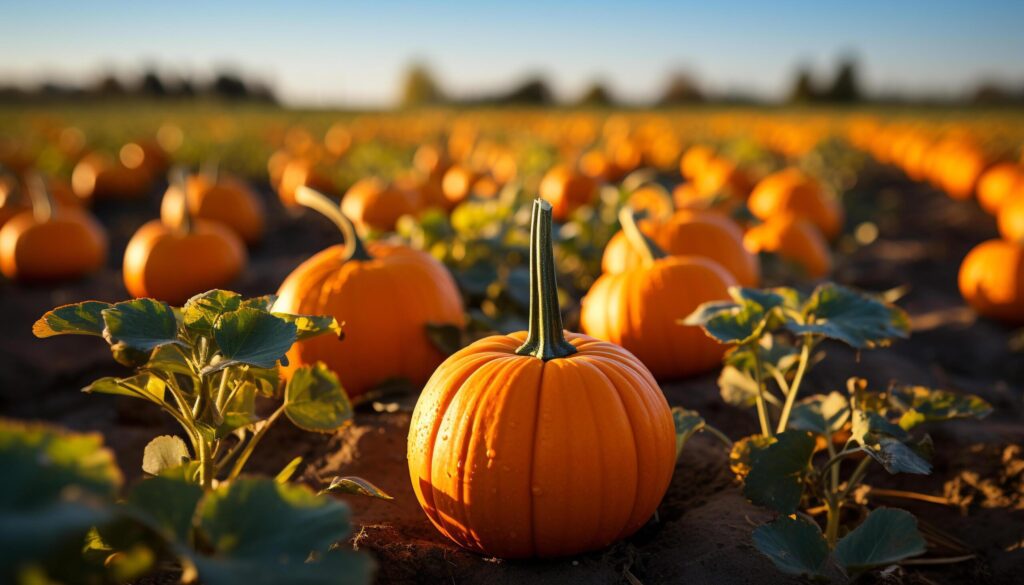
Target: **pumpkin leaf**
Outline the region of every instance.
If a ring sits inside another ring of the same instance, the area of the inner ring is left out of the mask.
[[[722,370],[717,381],[722,399],[730,405],[740,407],[749,407],[755,405],[758,394],[758,388],[756,380],[749,373],[731,365],[725,365]],[[778,399],[770,392],[765,392],[765,399],[772,404],[778,404]]]
[[[334,493],[360,495],[390,501],[395,499],[378,487],[367,480],[359,477],[351,476],[340,477],[340,476],[332,479],[328,487],[321,490],[320,494]]]
[[[249,381],[241,381],[233,392],[231,397],[224,406],[222,414],[223,420],[217,428],[217,437],[224,437],[238,429],[255,423],[260,420],[255,411],[255,396],[259,390],[256,383]]]
[[[125,505],[133,515],[141,519],[169,542],[187,544],[190,539],[197,506],[203,494],[202,488],[194,482],[168,473],[140,481],[131,489],[125,501]]]
[[[891,389],[888,393],[889,400],[898,411],[903,413],[898,423],[901,428],[908,430],[924,422],[942,421],[963,418],[984,418],[992,412],[992,406],[979,397],[969,394],[962,394],[919,386],[904,386]]]
[[[231,366],[242,364],[263,368],[273,368],[280,361],[296,339],[297,333],[296,325],[266,312],[250,308],[241,308],[236,311],[222,316],[213,329],[214,338],[220,350],[221,360],[203,369],[202,374],[207,375]]]
[[[863,444],[862,449],[875,460],[882,464],[885,469],[891,474],[900,473],[907,473],[924,475],[931,474],[932,466],[919,452],[903,442],[890,437],[883,436]]]
[[[278,483],[287,483],[292,477],[302,462],[302,456],[293,458],[275,477],[274,481]]]
[[[710,301],[701,304],[689,315],[681,320],[679,324],[694,326],[703,326],[709,321],[720,313],[730,311],[739,308],[741,305],[735,302],[729,301]]]
[[[907,511],[889,508],[878,508],[870,512],[864,522],[840,540],[835,547],[834,556],[839,563],[849,574],[856,574],[872,568],[890,565],[925,552],[926,544],[917,527],[917,519]]]
[[[671,410],[675,426],[676,442],[676,458],[678,459],[689,439],[695,434],[705,427],[705,420],[696,411],[685,409],[681,407],[673,407]]]
[[[285,313],[277,313],[276,311],[273,315],[287,322],[295,325],[297,334],[297,340],[303,340],[328,333],[333,333],[339,340],[344,338],[343,326],[339,324],[333,316],[318,316],[296,315]]]
[[[332,432],[350,421],[353,416],[352,405],[334,373],[322,363],[318,363],[314,366],[304,366],[294,372],[285,389],[285,414],[297,426],[305,430],[317,432]]]
[[[33,333],[36,337],[45,338],[59,335],[74,334],[102,336],[104,325],[102,311],[111,307],[111,304],[97,301],[87,301],[78,303],[61,306],[46,313],[33,324]]]
[[[162,380],[148,373],[144,373],[125,378],[108,377],[100,378],[81,390],[85,393],[96,393],[126,396],[148,400],[155,402],[163,402],[166,386]]]
[[[840,430],[850,418],[849,398],[840,393],[834,391],[827,395],[815,395],[802,400],[793,407],[788,426],[793,429],[807,431],[828,437]]]
[[[894,339],[907,337],[909,333],[909,318],[903,310],[875,298],[832,283],[827,283],[818,287],[804,306],[804,323],[786,322],[786,328],[798,335],[815,334],[838,340],[858,349],[870,348],[887,345]]]
[[[767,556],[781,572],[792,575],[818,577],[822,576],[829,554],[828,545],[818,525],[799,516],[795,517],[783,516],[770,523],[757,527],[753,533],[753,542],[758,551]]]
[[[200,334],[207,335],[211,332],[219,317],[236,310],[241,306],[242,298],[239,294],[229,291],[214,289],[190,298],[185,304],[182,310],[182,320],[185,327]]]
[[[146,364],[146,370],[158,370],[164,372],[189,376],[195,375],[182,351],[182,346],[175,344],[171,345],[164,345],[157,348],[152,352]]]
[[[155,438],[148,443],[144,451],[142,467],[143,471],[154,476],[159,475],[165,471],[181,466],[191,460],[191,456],[185,443],[179,436],[163,435]]]
[[[240,308],[252,308],[261,310],[271,312],[278,298],[278,296],[274,294],[267,294],[242,301]]]
[[[749,474],[752,454],[756,450],[764,448],[776,441],[775,438],[762,435],[753,435],[736,440],[729,452],[729,460],[730,468],[737,477],[742,480]]]
[[[123,349],[134,352],[143,352],[147,354],[156,348],[164,345],[181,343],[177,338],[177,321],[173,310],[166,303],[144,298],[117,303],[102,311],[105,327],[102,334],[115,351]]]
[[[752,301],[758,305],[766,312],[780,306],[784,306],[786,302],[786,298],[772,289],[758,289],[733,286],[728,289],[729,296],[738,304],[743,305],[748,301]]]
[[[687,325],[700,324],[707,335],[720,343],[741,345],[749,343],[760,337],[767,327],[770,315],[759,305],[751,300],[739,305],[735,305],[716,312],[708,318],[701,324],[697,322],[704,317],[702,313],[698,318],[693,317],[701,312],[700,308],[680,323]]]
[[[815,444],[814,437],[809,433],[795,430],[781,433],[775,436],[775,441],[766,447],[753,449],[750,453],[750,470],[745,479],[743,493],[754,504],[769,508],[783,514],[792,514],[797,510],[803,493],[803,480],[808,471]]]

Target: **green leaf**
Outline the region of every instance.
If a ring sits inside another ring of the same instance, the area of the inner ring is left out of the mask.
[[[159,402],[163,401],[166,389],[164,382],[151,374],[145,373],[126,378],[106,377],[98,379],[81,390],[86,393],[93,393],[119,395]]]
[[[278,483],[286,483],[291,479],[298,467],[302,462],[302,456],[293,459],[275,476],[274,480]]]
[[[689,315],[680,321],[681,324],[692,326],[703,326],[713,318],[724,312],[728,312],[739,308],[741,305],[731,301],[709,301],[700,305]]]
[[[164,345],[153,350],[146,364],[147,370],[157,370],[169,373],[180,374],[188,376],[195,376],[191,368],[182,351],[182,346],[175,344],[171,345]]]
[[[687,441],[695,434],[705,427],[705,420],[695,411],[676,406],[671,409],[675,426],[676,440],[676,459],[680,455]]]
[[[903,428],[889,421],[878,413],[855,409],[853,412],[851,428],[851,440],[859,444],[863,451],[882,464],[889,473],[930,474],[932,465],[922,456],[921,452],[908,445],[912,438]]]
[[[220,350],[221,358],[219,362],[203,369],[203,376],[234,365],[246,364],[260,368],[273,368],[296,340],[297,332],[296,326],[268,313],[253,308],[242,308],[220,318],[213,330],[215,340]]]
[[[840,393],[834,391],[827,395],[815,395],[802,400],[793,407],[789,424],[790,428],[798,430],[808,431],[828,437],[840,430],[850,417],[849,401],[847,397]]]
[[[787,574],[801,576],[822,576],[829,553],[828,545],[818,525],[801,517],[792,518],[787,516],[783,516],[770,523],[757,527],[753,533],[753,541],[756,548],[771,560],[780,571]]]
[[[267,585],[286,582],[308,584],[367,583],[372,566],[368,556],[327,550],[334,544],[347,537],[350,532],[348,507],[338,500],[318,497],[302,485],[276,483],[272,480],[243,478],[221,487],[206,496],[199,506],[199,528],[214,551],[211,555],[194,555],[192,560],[198,570],[200,581],[207,585],[230,585],[241,583],[252,585]],[[314,561],[306,562],[312,553],[316,553]]]
[[[215,289],[192,297],[186,302],[182,310],[182,317],[183,323],[188,329],[204,335],[209,334],[220,317],[225,314],[235,311],[241,306],[242,300],[241,295],[233,292]]]
[[[394,498],[375,485],[363,478],[351,476],[333,478],[329,486],[321,491],[320,494],[331,493],[350,494],[370,497],[390,501]]]
[[[705,322],[703,328],[706,334],[720,343],[727,344],[747,344],[759,338],[764,332],[768,325],[769,315],[756,303],[749,301],[742,305],[734,306],[733,308],[720,311]],[[683,324],[690,324],[688,318]]]
[[[143,520],[170,542],[175,542],[185,545],[189,543],[198,504],[203,494],[202,488],[196,483],[167,475],[143,479],[133,487],[126,499],[125,504],[133,515]]]
[[[318,316],[296,315],[285,313],[280,313],[274,312],[273,315],[287,322],[295,325],[297,330],[297,339],[302,340],[328,333],[333,333],[337,338],[341,339],[344,337],[343,326],[339,324],[335,318],[331,316]]]
[[[767,312],[786,303],[786,298],[780,294],[771,289],[757,289],[733,286],[728,288],[728,293],[735,302],[742,305],[751,300]]]
[[[295,425],[305,430],[317,432],[332,432],[351,420],[353,415],[352,405],[333,372],[323,364],[318,362],[315,366],[304,366],[294,372],[285,389],[285,413]]]
[[[807,301],[804,310],[805,325],[788,321],[786,328],[798,335],[815,334],[838,340],[858,349],[888,345],[894,339],[907,337],[909,333],[909,318],[901,309],[877,299],[832,283],[828,283],[818,287]]]
[[[36,337],[43,338],[68,334],[77,334],[102,336],[104,326],[102,311],[112,306],[108,303],[95,301],[87,301],[79,303],[65,305],[49,311],[33,324],[33,333]]]
[[[159,475],[167,470],[175,468],[187,463],[191,458],[188,448],[183,440],[179,436],[163,435],[155,438],[149,442],[145,448],[142,467],[143,471],[151,475]]]
[[[903,413],[898,425],[907,430],[925,422],[942,421],[963,418],[984,418],[992,412],[992,406],[979,397],[969,394],[962,394],[919,386],[904,386],[891,389],[888,394],[889,400],[898,411]]]
[[[750,374],[730,365],[726,365],[722,370],[717,381],[722,399],[730,405],[740,407],[749,407],[755,405],[758,393],[757,381]],[[767,397],[772,395],[765,393]]]
[[[918,531],[916,518],[907,511],[888,508],[879,508],[872,511],[862,524],[845,536],[837,543],[834,553],[835,557],[848,573],[855,574],[872,568],[890,565],[925,552],[926,542]]]
[[[278,296],[274,294],[265,295],[244,300],[241,304],[241,308],[252,308],[261,310],[271,312],[278,298]]]
[[[809,433],[801,431],[787,431],[777,435],[773,443],[764,448],[752,450],[750,454],[750,470],[746,477],[743,490],[744,495],[754,504],[767,507],[783,514],[795,513],[799,505],[803,492],[803,480],[808,471],[815,444],[813,436]]]
[[[103,337],[112,345],[114,350],[122,349],[147,353],[160,346],[180,342],[177,338],[177,321],[173,310],[165,303],[149,299],[137,299],[118,303],[102,311],[105,326]]]
[[[257,384],[251,381],[241,381],[228,402],[224,406],[222,414],[223,420],[217,430],[217,437],[224,437],[238,429],[255,423],[260,420],[255,411],[255,396],[259,390]]]

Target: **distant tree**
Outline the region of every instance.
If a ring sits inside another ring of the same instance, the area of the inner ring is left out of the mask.
[[[975,88],[969,100],[972,103],[978,105],[1004,105],[1024,102],[1024,91],[1017,92],[1003,84],[989,81],[990,82],[983,82]]]
[[[664,92],[658,101],[658,105],[668,106],[700,102],[705,99],[695,80],[688,74],[681,72],[675,72],[670,75]]]
[[[249,97],[249,90],[244,80],[236,74],[228,72],[220,72],[215,77],[210,87],[210,93],[221,98],[231,100],[242,100]]]
[[[603,82],[595,81],[586,90],[578,101],[578,105],[589,107],[605,107],[613,105],[615,101],[612,97],[609,91]]]
[[[545,80],[540,76],[532,76],[508,93],[497,97],[496,102],[507,104],[540,105],[549,105],[554,103],[553,93]]]
[[[852,103],[862,100],[862,93],[860,87],[858,71],[858,64],[855,58],[851,57],[846,57],[839,64],[836,76],[830,88],[826,93],[827,99],[834,102],[843,103]]]
[[[816,101],[819,97],[810,71],[805,67],[798,70],[796,78],[788,99],[789,103],[806,103]]]
[[[168,91],[163,81],[157,72],[153,69],[149,69],[144,72],[141,80],[139,90],[141,94],[152,97],[164,97],[168,95]]]
[[[401,88],[400,103],[403,107],[412,107],[440,103],[444,101],[444,97],[439,85],[435,80],[432,74],[424,64],[414,63],[407,72]]]
[[[113,73],[109,73],[102,76],[96,83],[94,87],[94,93],[102,97],[120,96],[126,94],[126,89],[120,80]]]

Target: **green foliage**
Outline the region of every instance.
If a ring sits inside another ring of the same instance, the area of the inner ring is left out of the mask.
[[[743,494],[755,504],[769,508],[783,514],[791,514],[796,511],[802,499],[805,478],[811,472],[810,463],[815,444],[813,436],[809,433],[798,431],[787,431],[776,436],[772,442],[765,447],[752,449],[749,458],[749,471],[745,479]]]
[[[838,542],[834,551],[835,559],[850,573],[858,573],[870,568],[886,566],[907,558],[925,553],[925,541],[917,529],[917,522],[913,515],[903,510],[884,508],[879,508],[872,511],[862,523]]]
[[[753,541],[756,548],[763,554],[769,557],[780,571],[792,575],[818,577],[822,576],[829,556],[829,549],[818,525],[802,517],[781,516],[777,519],[754,530]]]

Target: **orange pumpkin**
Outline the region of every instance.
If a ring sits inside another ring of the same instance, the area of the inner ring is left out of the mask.
[[[480,174],[461,164],[456,164],[449,167],[443,175],[441,186],[446,203],[446,208],[450,210],[470,197],[476,184],[481,178]]]
[[[332,179],[328,177],[326,172],[314,162],[305,158],[292,158],[284,162],[280,169],[280,179],[277,186],[278,197],[286,207],[296,207],[295,194],[299,187],[304,186],[332,195],[337,195],[337,189]]]
[[[997,216],[997,221],[999,232],[1002,238],[1008,241],[1015,242],[1024,242],[1024,182],[1022,182],[1014,194],[1000,206]]]
[[[451,324],[462,327],[465,319],[460,294],[453,279],[445,267],[426,253],[399,245],[377,242],[364,246],[354,227],[337,206],[324,196],[308,188],[299,188],[296,201],[323,214],[336,223],[346,237],[346,244],[333,246],[314,255],[294,270],[281,285],[274,310],[298,314],[325,314],[333,316],[345,325],[345,341],[323,336],[297,342],[288,353],[289,363],[286,374],[303,365],[322,361],[336,373],[349,395],[356,398],[385,381],[403,377],[418,386],[425,382],[445,356],[428,340],[426,324]]]
[[[123,278],[128,291],[132,296],[154,298],[175,305],[180,305],[196,294],[212,289],[225,287],[240,274],[247,260],[244,243],[231,229],[217,222],[201,219],[193,219],[187,212],[185,178],[184,171],[175,174],[176,188],[168,190],[164,197],[172,199],[173,203],[164,203],[164,208],[171,204],[179,208],[177,212],[167,214],[180,220],[178,224],[169,224],[157,219],[146,223],[136,231],[126,247],[123,266]]]
[[[840,234],[844,220],[843,210],[838,201],[826,195],[821,185],[798,169],[791,167],[767,176],[756,185],[747,202],[750,212],[762,221],[779,214],[790,214],[804,218],[815,224],[827,238],[833,239]]]
[[[389,183],[374,177],[360,179],[347,190],[342,199],[341,206],[342,212],[363,229],[371,229],[379,231],[393,231],[400,216],[415,213],[418,207],[419,195],[402,184],[393,182]]]
[[[752,227],[745,233],[743,242],[748,251],[755,254],[763,252],[772,253],[801,267],[808,277],[815,279],[825,277],[832,269],[832,260],[828,245],[818,228],[808,220],[790,215],[780,215],[771,217],[763,223]]]
[[[982,243],[971,250],[961,264],[958,280],[960,292],[966,302],[982,315],[1012,324],[1024,323],[1024,244],[994,239]]]
[[[88,154],[79,161],[72,172],[72,187],[76,195],[85,200],[100,199],[131,199],[145,196],[152,186],[153,176],[149,168],[144,165],[145,155],[141,148],[134,144],[130,149],[127,144],[118,160],[99,153]]]
[[[0,228],[0,271],[8,278],[21,281],[48,281],[74,279],[90,274],[101,268],[106,258],[108,244],[105,230],[88,211],[73,207],[58,207],[41,177],[33,176],[27,181],[33,207],[16,214]]]
[[[990,214],[997,214],[1001,206],[1017,192],[1024,194],[1024,169],[1021,165],[1011,162],[1004,162],[992,166],[984,172],[978,180],[977,195],[981,207]]]
[[[539,200],[534,203],[531,237],[531,315],[529,331],[488,337],[461,350],[442,363],[423,390],[411,419],[407,450],[411,482],[420,504],[435,527],[462,547],[487,555],[508,558],[565,556],[602,548],[639,530],[654,513],[669,484],[675,464],[674,430],[671,411],[653,376],[637,358],[619,346],[562,330],[551,245],[551,205]]]
[[[263,205],[258,197],[245,182],[238,178],[221,172],[211,173],[192,174],[187,180],[187,212],[194,217],[223,224],[240,236],[244,242],[251,245],[259,242],[263,235],[265,222]],[[161,218],[166,224],[173,225],[180,223],[181,219],[176,215],[186,211],[176,204],[176,198],[164,196],[161,208]],[[167,190],[175,189],[176,185],[171,184]]]
[[[714,158],[705,164],[704,169],[694,178],[694,185],[698,193],[704,196],[724,195],[739,201],[745,200],[749,194],[752,187],[752,182],[747,173],[731,161],[723,158]]]
[[[627,242],[643,255],[643,262],[618,273],[605,273],[597,279],[581,302],[580,325],[586,334],[620,345],[635,355],[659,378],[678,378],[710,370],[719,365],[725,348],[706,336],[699,327],[680,325],[677,321],[684,318],[704,302],[728,298],[728,288],[738,283],[724,267],[709,259],[695,256],[667,256],[657,245],[641,232],[634,219],[632,210],[625,206],[619,216]]]
[[[693,180],[701,174],[708,163],[715,158],[715,153],[713,149],[707,146],[698,144],[687,149],[680,160],[680,171],[682,176],[686,179]]]
[[[598,182],[594,179],[574,170],[569,165],[557,165],[548,171],[543,177],[539,186],[539,196],[552,205],[553,218],[557,221],[566,221],[572,212],[582,206],[593,202],[597,195],[598,189]]]

